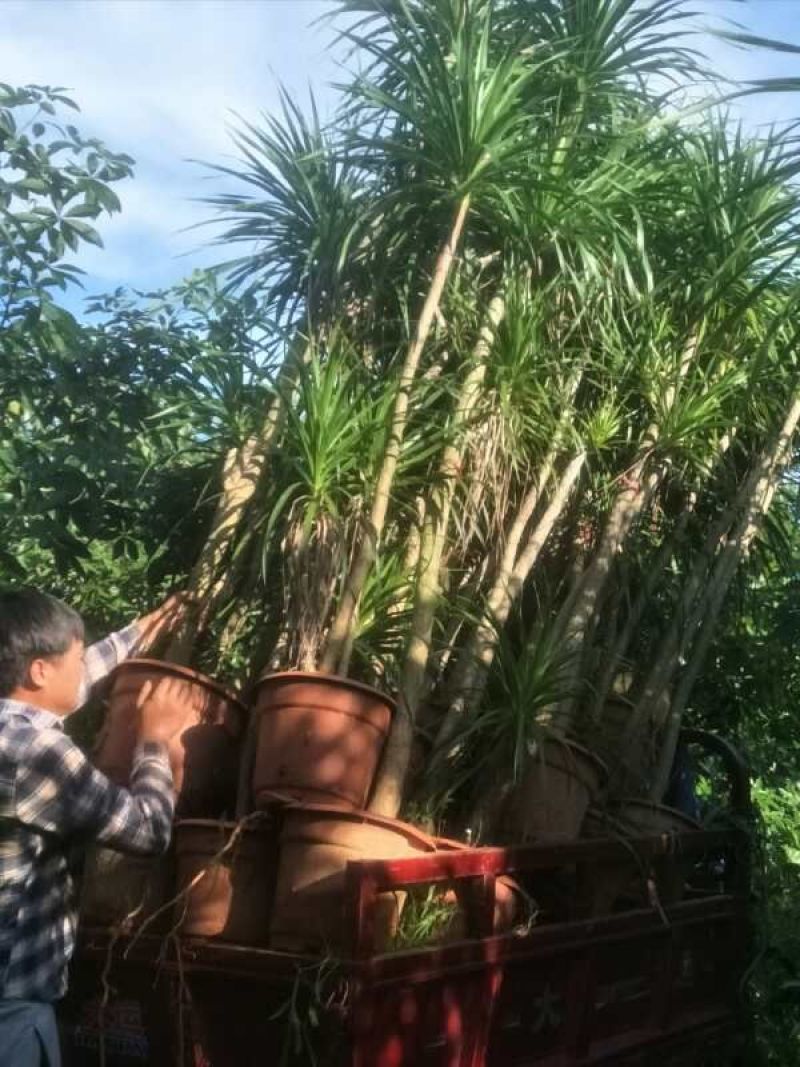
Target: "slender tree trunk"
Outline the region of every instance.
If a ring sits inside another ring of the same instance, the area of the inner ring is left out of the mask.
[[[594,621],[601,597],[616,558],[621,551],[635,522],[650,504],[663,475],[663,469],[659,467],[646,473],[648,456],[644,455],[638,460],[626,478],[626,485],[617,495],[603,530],[600,542],[591,559],[560,613],[560,624],[568,647],[578,663],[581,657],[587,633]]]
[[[746,518],[726,545],[724,551],[731,549],[730,554],[720,559],[703,601],[701,625],[686,666],[681,676],[670,705],[666,724],[660,724],[664,729],[658,762],[651,791],[651,799],[658,801],[662,798],[668,784],[680,732],[683,713],[716,630],[719,617],[728,590],[742,558],[746,557],[750,544],[758,531],[759,523],[757,519],[750,521]],[[746,528],[743,534],[741,528],[744,524]],[[768,506],[760,513],[765,514]]]
[[[605,665],[596,687],[596,694],[590,711],[594,719],[599,718],[612,687],[617,673],[638,627],[650,598],[661,580],[664,571],[672,559],[678,547],[683,540],[694,505],[684,510],[671,536],[662,543],[653,561],[649,563],[641,586],[626,617],[625,621],[608,654]]]
[[[329,672],[336,671],[349,640],[357,605],[375,557],[387,514],[392,486],[400,456],[407,423],[412,389],[422,353],[441,302],[443,291],[452,267],[468,213],[470,199],[468,194],[459,202],[449,236],[438,255],[432,279],[400,376],[382,465],[378,476],[367,528],[363,534],[339,600],[338,609],[331,625],[321,662],[321,670]]]
[[[683,713],[715,632],[725,597],[742,559],[746,557],[773,500],[800,416],[800,396],[793,401],[782,428],[755,468],[759,474],[745,510],[722,549],[715,565],[713,574],[695,616],[702,624],[685,670],[682,675],[672,701],[664,732],[651,794],[656,801],[662,797],[668,783],[680,731]]]
[[[483,617],[461,652],[459,659],[457,684],[451,689],[449,707],[440,727],[436,744],[440,749],[450,743],[469,706],[475,707],[481,698],[496,650],[500,632],[508,617],[549,536],[565,508],[586,462],[586,452],[580,452],[571,461],[563,472],[547,508],[531,532],[512,567],[508,566],[508,556],[504,557],[486,601]]]
[[[426,509],[423,526],[411,628],[411,636],[401,678],[398,708],[371,803],[371,810],[383,815],[395,816],[399,809],[412,748],[415,723],[420,702],[424,691],[434,622],[439,594],[443,551],[446,542],[456,481],[463,465],[464,433],[476,410],[485,376],[488,356],[499,324],[505,313],[505,300],[499,295],[492,300],[472,358],[472,365],[464,381],[456,409],[453,429],[457,440],[445,447],[440,466],[438,484]]]
[[[660,435],[659,426],[653,422],[648,428],[643,439],[640,454],[627,474],[624,487],[617,495],[604,528],[600,543],[589,564],[559,614],[568,648],[573,655],[576,669],[580,670],[588,635],[593,628],[601,598],[616,558],[621,551],[636,521],[650,504],[664,475],[664,466],[651,467],[651,453]],[[674,405],[679,390],[697,354],[699,343],[699,333],[693,331],[684,347],[675,380],[665,392],[664,409],[669,412]],[[576,698],[571,698],[562,703],[561,714],[562,720],[567,721],[575,714]]]
[[[179,635],[174,638],[167,651],[167,658],[178,663],[189,663],[198,634],[204,629],[214,610],[224,583],[222,569],[246,507],[254,493],[262,473],[265,451],[260,448],[258,439],[250,438],[242,446],[228,450],[223,468],[221,489],[213,521],[206,541],[189,579],[188,590],[197,603],[197,607]]]
[[[482,657],[489,658],[483,670],[488,671],[499,636],[498,626],[494,621],[512,581],[520,550],[522,539],[552,476],[566,426],[573,409],[571,405],[582,379],[584,368],[583,363],[574,372],[568,384],[564,413],[559,421],[557,430],[532,485],[525,492],[506,536],[491,589],[488,595],[483,615],[458,657],[448,688],[450,704],[446,718],[440,728],[440,744],[453,732],[466,709],[470,692],[474,687],[482,670],[480,663]],[[530,534],[529,548],[546,527],[545,541],[560,512],[540,530],[538,527]],[[494,552],[494,549],[484,557],[484,568],[490,567]],[[561,486],[556,486],[555,501],[560,501],[563,497]],[[566,473],[566,481],[571,482],[572,476],[569,466]],[[535,563],[535,555],[528,569],[528,574]],[[510,602],[505,613],[506,619],[511,606]],[[571,491],[571,483],[567,490],[567,497]],[[479,701],[483,688],[476,696]],[[535,550],[537,556],[542,546]],[[580,474],[581,462],[576,477]]]
[[[223,657],[230,651],[240,635],[253,602],[252,593],[257,589],[262,567],[260,552],[255,544],[250,544],[243,553],[243,557],[237,569],[236,585],[230,589],[230,594],[233,595],[234,589],[238,587],[241,595],[238,596],[220,634],[219,643],[220,652]]]
[[[593,717],[598,718],[611,689],[618,669],[629,647],[650,598],[679,545],[683,542],[690,518],[694,513],[697,501],[696,493],[692,495],[672,534],[661,546],[652,564],[648,566],[643,582],[624,624],[609,654],[602,674],[596,688],[596,696],[591,710]],[[735,428],[721,437],[714,463],[714,471],[719,468],[735,436]]]
[[[222,573],[233,540],[250,501],[263,477],[270,452],[282,428],[284,406],[283,389],[292,382],[296,373],[296,352],[289,350],[276,378],[281,387],[271,398],[259,433],[247,439],[240,447],[230,449],[224,462],[221,491],[208,536],[190,576],[187,590],[199,604],[182,630],[173,640],[167,651],[167,658],[179,663],[189,663],[198,635],[202,632],[220,600],[225,587],[225,577]]]
[[[725,542],[736,521],[736,516],[752,497],[758,483],[764,457],[751,466],[733,501],[712,524],[687,578],[667,632],[661,642],[632,713],[626,736],[632,736],[639,727],[640,721],[650,707],[655,706],[678,666],[682,654],[702,619],[703,605],[701,591],[711,572],[721,545]]]

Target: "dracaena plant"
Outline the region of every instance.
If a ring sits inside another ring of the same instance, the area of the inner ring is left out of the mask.
[[[560,687],[544,710],[554,728],[588,739],[603,733],[606,701],[625,681],[630,735],[645,728],[654,760],[630,771],[638,789],[658,793],[691,684],[735,566],[754,542],[791,450],[795,422],[794,334],[797,204],[791,143],[777,132],[751,143],[721,117],[683,121],[676,105],[681,90],[708,73],[689,36],[691,10],[679,0],[494,0],[353,0],[342,5],[341,37],[353,51],[358,72],[344,84],[340,110],[326,127],[285,98],[281,117],[240,127],[240,163],[220,171],[233,190],[214,199],[226,244],[241,243],[243,254],[222,267],[233,292],[247,293],[276,344],[260,420],[228,450],[216,513],[192,579],[204,605],[182,649],[188,656],[199,633],[223,620],[222,646],[247,633],[249,669],[295,666],[362,677],[396,689],[400,703],[372,804],[384,814],[399,811],[416,747],[442,772],[477,780],[464,763],[482,724],[502,733],[502,705],[481,719],[496,688],[502,635],[524,618],[536,641],[558,648]],[[511,752],[520,720],[509,712],[501,753]]]

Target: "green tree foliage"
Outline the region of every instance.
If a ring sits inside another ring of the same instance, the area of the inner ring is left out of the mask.
[[[120,211],[120,201],[110,184],[131,176],[133,161],[128,155],[113,153],[97,139],[83,137],[77,127],[63,120],[63,113],[79,109],[62,89],[34,86],[17,89],[0,82],[0,280],[0,326],[5,332],[9,326],[23,322],[27,330],[41,320],[60,316],[53,300],[54,290],[63,290],[82,273],[64,259],[84,242],[103,245],[94,223],[104,214]],[[6,334],[4,348],[10,343]]]
[[[57,293],[78,281],[80,273],[67,259],[85,241],[102,244],[94,224],[121,207],[112,184],[132,174],[132,161],[63,121],[62,113],[78,109],[60,90],[35,87],[0,87],[0,511],[3,535],[0,551],[0,581],[37,583],[69,598],[98,627],[117,622],[145,607],[165,584],[184,580],[191,555],[199,549],[206,515],[213,501],[215,475],[221,450],[246,432],[266,357],[263,343],[252,340],[247,328],[248,303],[226,301],[211,278],[200,273],[169,293],[147,295],[118,292],[90,300],[82,323],[57,304]]]

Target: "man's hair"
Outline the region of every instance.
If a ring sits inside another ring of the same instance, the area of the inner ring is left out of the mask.
[[[80,616],[71,608],[56,598],[31,588],[0,592],[0,699],[7,696],[17,687],[24,683],[31,662],[36,659],[59,656],[69,650],[75,640],[84,640],[84,628]]]

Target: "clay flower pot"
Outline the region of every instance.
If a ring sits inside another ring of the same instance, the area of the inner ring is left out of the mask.
[[[524,842],[533,840],[544,841],[571,840],[577,838],[589,805],[597,798],[607,779],[607,770],[602,760],[584,747],[566,739],[548,738],[530,759],[519,784],[512,794],[508,808],[509,830],[513,839]]]
[[[134,749],[137,741],[137,700],[145,682],[156,683],[166,675],[184,681],[182,719],[186,724],[169,747],[177,798],[176,815],[180,817],[200,816],[215,817],[235,809],[239,753],[247,710],[234,694],[213,680],[197,672],[170,663],[146,659],[131,659],[118,666],[111,676],[108,713],[95,749],[94,764],[118,785],[128,786]]]
[[[369,686],[333,675],[289,672],[263,676],[257,686],[255,701],[258,737],[253,782],[256,807],[269,804],[269,793],[278,792],[306,802],[332,804],[352,809],[365,808],[390,726],[394,704],[392,700]]]
[[[684,897],[686,880],[691,869],[691,860],[682,859],[679,855],[655,858],[651,868],[636,857],[635,842],[630,842],[625,852],[619,858],[593,867],[593,882],[587,889],[587,901],[591,915],[597,916],[609,913],[618,902],[626,902],[630,907],[649,906],[648,879],[653,879],[661,905],[675,904]],[[614,838],[626,844],[631,837],[667,834],[673,835],[701,829],[700,824],[677,810],[645,800],[629,799],[624,801],[613,817],[601,812],[589,811],[583,826],[583,835],[589,838]]]
[[[246,945],[263,945],[267,943],[277,864],[277,824],[274,817],[240,826],[232,847],[221,856],[236,829],[236,823],[207,820],[182,820],[175,825],[176,885],[179,893],[191,885],[187,897],[176,904],[175,920],[180,922],[180,933],[187,937],[211,938]]]
[[[509,933],[519,921],[524,912],[524,904],[525,896],[516,880],[508,876],[498,876],[495,883],[495,899],[493,915],[492,934],[496,936]],[[466,912],[469,905],[464,888],[444,890],[440,898],[443,903],[453,908],[453,914],[447,923],[439,939],[444,945],[464,940],[469,937],[467,916]]]
[[[619,821],[631,835],[665,835],[672,836],[702,829],[700,823],[676,809],[642,799],[628,799],[623,802],[618,813]],[[667,905],[680,901],[685,894],[686,881],[692,868],[692,860],[676,854],[654,860],[653,868],[656,885],[661,903]]]
[[[612,913],[619,900],[644,904],[647,895],[646,888],[647,870],[631,848],[623,847],[618,856],[593,864],[589,871],[589,877],[579,888],[579,908],[586,911],[592,918]],[[589,808],[583,823],[581,836],[589,840],[612,839],[624,845],[629,834],[619,821],[603,811]]]
[[[287,951],[347,953],[348,949],[344,909],[345,869],[349,861],[366,859],[389,860],[437,850],[435,841],[409,824],[328,805],[291,806],[285,812],[279,847],[280,855],[270,933],[270,947]],[[378,952],[392,940],[406,894],[387,892],[380,896],[375,918],[376,945]]]

